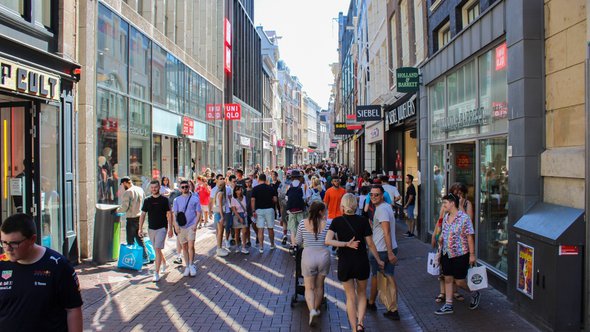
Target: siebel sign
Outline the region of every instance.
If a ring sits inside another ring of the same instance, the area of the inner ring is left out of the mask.
[[[381,120],[382,116],[382,111],[380,105],[356,105],[356,121],[361,122],[373,121],[377,121]]]

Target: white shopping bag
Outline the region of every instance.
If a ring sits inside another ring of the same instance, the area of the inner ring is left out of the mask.
[[[440,256],[435,252],[429,252],[428,255],[427,268],[427,272],[432,275],[437,276],[441,275],[440,274],[440,266],[439,262]]]
[[[475,291],[487,288],[488,286],[487,269],[483,266],[474,266],[468,269],[467,282],[468,286],[471,291]]]

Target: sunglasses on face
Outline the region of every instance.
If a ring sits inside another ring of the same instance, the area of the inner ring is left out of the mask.
[[[182,186],[179,188],[183,189],[187,189],[190,187],[188,186]]]
[[[369,193],[370,197],[377,197],[381,196],[381,193],[370,193],[370,195]]]

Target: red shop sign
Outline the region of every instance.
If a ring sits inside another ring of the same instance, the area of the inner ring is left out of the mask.
[[[207,104],[206,107],[206,120],[219,120],[223,119],[223,116],[222,111],[223,105],[221,104]]]
[[[559,256],[570,255],[579,255],[579,250],[578,246],[572,245],[560,245],[559,248]]]
[[[187,136],[191,136],[194,135],[194,120],[188,117],[183,117],[182,126],[182,134]]]
[[[465,154],[459,154],[456,159],[457,167],[461,169],[467,169],[471,166],[471,162],[469,156]]]
[[[225,119],[228,120],[241,120],[241,105],[239,104],[225,104]]]
[[[507,65],[507,44],[503,43],[495,49],[495,70],[498,71],[504,69]]]

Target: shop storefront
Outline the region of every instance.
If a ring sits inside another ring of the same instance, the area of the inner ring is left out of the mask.
[[[77,79],[72,74],[79,66],[56,56],[0,36],[0,66],[1,70],[0,91],[0,209],[1,213],[0,222],[15,213],[25,213],[34,217],[37,227],[38,243],[62,253],[73,262],[78,262],[77,230],[74,207],[77,200],[75,192],[75,171],[74,154],[76,143],[72,138],[75,132],[75,112],[73,92]]]
[[[507,74],[505,57],[506,51],[506,42],[499,42],[470,58],[460,66],[454,68],[427,86],[428,114],[430,120],[429,137],[429,168],[431,172],[429,190],[428,231],[432,232],[441,206],[441,198],[452,184],[461,183],[467,187],[467,198],[474,204],[475,210],[474,222],[476,233],[477,258],[500,275],[506,275],[508,268],[508,231],[509,165],[510,149],[508,145],[508,131]]]
[[[384,122],[381,121],[368,125],[365,131],[366,139],[364,162],[364,169],[370,172],[375,171],[379,172],[379,173],[383,171],[383,138],[384,136],[383,123]]]
[[[230,134],[233,142],[229,148],[232,153],[232,157],[230,165],[235,168],[240,168],[249,174],[262,159],[263,147],[261,113],[252,108],[238,99],[234,97],[234,102],[241,104],[241,121],[231,121],[231,127]]]
[[[405,178],[408,174],[414,176],[414,185],[417,189],[419,183],[418,158],[417,121],[417,113],[416,94],[406,94],[394,103],[385,108],[385,121],[384,125],[385,129],[385,159],[384,171],[389,177],[395,181],[396,186],[402,195],[404,195],[406,186],[405,182]],[[415,216],[419,209],[418,204],[416,204]]]

